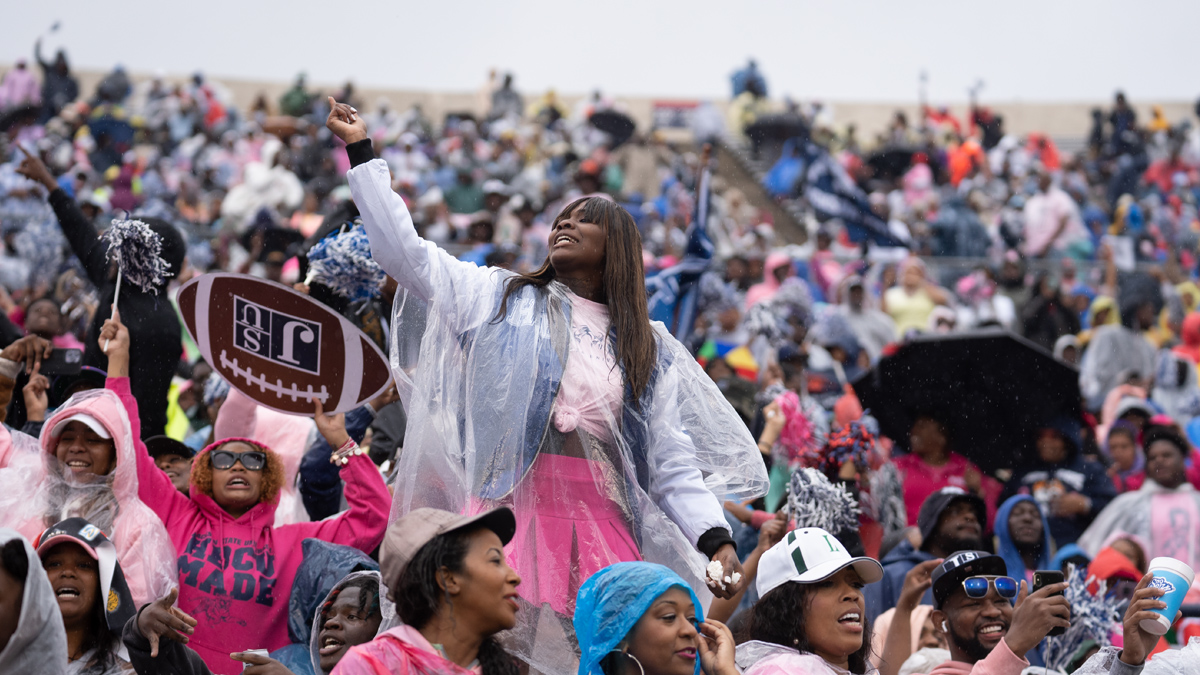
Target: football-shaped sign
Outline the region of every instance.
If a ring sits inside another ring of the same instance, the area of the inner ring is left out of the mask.
[[[212,272],[193,279],[181,288],[177,299],[186,327],[208,364],[234,387],[264,406],[285,413],[312,416],[314,399],[320,400],[327,414],[349,411],[380,395],[391,382],[389,363],[378,347],[348,320],[321,303],[284,285],[245,275]]]

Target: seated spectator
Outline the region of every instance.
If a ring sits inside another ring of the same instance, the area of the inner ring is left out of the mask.
[[[1111,463],[1107,471],[1118,494],[1137,489],[1144,480],[1145,457],[1142,449],[1138,442],[1140,431],[1129,422],[1117,421],[1108,431],[1106,442],[1100,447]]]
[[[958,488],[948,487],[932,494],[921,507],[918,522],[921,539],[920,547],[915,547],[909,539],[904,539],[889,552],[883,561],[882,582],[865,590],[867,617],[872,620],[885,611],[896,606],[903,588],[904,579],[911,569],[921,563],[937,558],[944,558],[957,550],[981,548],[986,516],[985,507],[981,499]],[[922,604],[932,604],[932,591],[927,591],[922,599]]]
[[[1005,560],[1009,576],[1032,583],[1033,571],[1047,569],[1051,558],[1051,536],[1048,526],[1037,501],[1026,495],[1015,495],[1003,503],[997,513],[994,529],[997,537],[997,554]]]
[[[66,672],[66,664],[54,656],[67,654],[67,642],[55,591],[48,578],[34,547],[14,529],[0,528],[0,672],[36,675],[61,675]]]
[[[44,297],[33,301],[25,310],[24,326],[27,334],[36,335],[50,341],[56,348],[85,350],[85,345],[72,334],[67,332],[64,318],[59,304],[51,297]]]
[[[790,673],[834,674],[847,672],[864,675],[869,669],[870,631],[862,588],[882,579],[882,569],[877,561],[864,557],[853,558],[832,534],[818,528],[805,528],[791,532],[762,556],[756,585],[760,598],[753,608],[746,635],[750,640],[738,646],[736,660],[744,675],[784,675]]]
[[[1081,449],[1078,422],[1064,418],[1060,418],[1039,431],[1036,442],[1036,459],[1017,469],[1004,488],[1003,499],[1019,494],[1031,495],[1037,501],[1047,515],[1047,521],[1056,546],[1060,547],[1075,542],[1099,512],[1105,508],[1116,494],[1113,484],[1099,464],[1083,457]]]
[[[574,624],[581,651],[578,675],[624,675],[633,673],[651,675],[692,675],[702,669],[705,675],[739,675],[734,663],[734,639],[728,628],[719,622],[703,620],[702,608],[695,594],[683,579],[666,567],[646,562],[625,562],[612,565],[592,575],[581,587],[577,597]]]
[[[1082,549],[1094,557],[1114,533],[1134,535],[1149,543],[1150,550],[1145,553],[1151,558],[1162,556],[1174,557],[1195,568],[1200,568],[1200,549],[1195,543],[1200,527],[1200,494],[1186,479],[1185,459],[1190,451],[1190,445],[1172,427],[1152,426],[1146,433],[1144,439],[1147,451],[1145,484],[1138,490],[1120,495],[1104,509],[1078,541]]]
[[[504,507],[470,517],[428,508],[413,510],[389,526],[380,551],[383,579],[402,625],[390,629],[368,643],[352,647],[337,665],[337,675],[374,675],[385,672],[404,673],[436,673],[448,675],[517,675],[517,662],[496,642],[495,633],[514,627],[518,608],[516,589],[521,578],[508,566],[503,548],[515,535],[516,523],[511,511]]]
[[[189,493],[192,462],[196,452],[183,443],[166,436],[157,436],[146,439],[145,444],[148,452],[158,467],[165,473],[177,490],[184,495]]]
[[[48,528],[38,539],[37,550],[56,598],[66,634],[68,673],[116,675],[128,669],[128,656],[120,641],[120,633],[126,621],[135,615],[136,609],[112,543],[96,526],[81,518],[70,518]],[[43,654],[46,659],[61,659],[64,654]]]
[[[930,316],[938,305],[948,305],[950,301],[949,295],[927,279],[925,263],[918,258],[911,257],[904,260],[899,269],[900,284],[888,289],[883,295],[881,309],[891,317],[896,325],[896,338],[902,338],[911,331],[923,332],[928,328]]]
[[[854,332],[859,343],[866,351],[872,363],[878,361],[885,347],[896,340],[896,327],[890,316],[868,303],[869,297],[861,277],[852,274],[841,283],[838,310],[846,319]]]
[[[1000,492],[1000,485],[991,478],[986,478],[978,466],[952,450],[946,429],[938,420],[928,416],[919,416],[913,424],[909,439],[909,453],[895,459],[894,463],[902,481],[906,511],[909,525],[916,525],[919,512],[928,497],[943,487],[954,487],[968,491],[983,499],[988,510],[988,518],[980,523],[990,522],[995,506],[995,496]]]
[[[1001,557],[981,551],[959,551],[950,556],[932,574],[934,604],[933,621],[945,633],[952,659],[936,668],[928,675],[967,675],[971,673],[988,673],[998,675],[1019,675],[1030,663],[1020,655],[1030,652],[1056,627],[1067,628],[1070,623],[1070,605],[1061,594],[1067,587],[1067,583],[1053,584],[1029,594],[1029,585],[1005,575],[1006,565]]]

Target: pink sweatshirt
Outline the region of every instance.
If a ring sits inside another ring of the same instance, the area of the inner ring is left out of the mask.
[[[1027,660],[1014,654],[1003,638],[986,658],[973,664],[963,662],[951,661],[944,662],[927,675],[1019,675],[1029,664]]]
[[[276,650],[288,644],[287,613],[294,577],[303,557],[301,543],[306,537],[356,547],[368,554],[381,543],[387,524],[390,496],[378,470],[366,455],[354,456],[341,470],[349,510],[327,520],[274,527],[276,503],[260,503],[235,520],[211,498],[192,487],[190,500],[177,491],[137,439],[137,459],[140,498],[162,519],[176,551],[180,593],[177,606],[199,622],[189,644],[215,673],[230,675],[241,672],[242,666],[229,658],[229,653],[249,649]],[[127,378],[108,379],[108,388],[119,394],[129,410],[134,439],[139,438],[138,416]]]

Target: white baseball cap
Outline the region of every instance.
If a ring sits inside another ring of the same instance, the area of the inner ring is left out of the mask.
[[[51,431],[50,435],[52,438],[59,437],[69,423],[77,421],[83,423],[103,439],[112,439],[111,435],[101,422],[91,415],[84,413],[76,413],[57,422]]]
[[[882,565],[871,557],[852,557],[841,542],[832,534],[820,528],[802,528],[791,532],[761,556],[758,567],[757,586],[759,598],[787,582],[812,583],[826,579],[848,566],[853,566],[865,583],[875,583],[883,577]]]

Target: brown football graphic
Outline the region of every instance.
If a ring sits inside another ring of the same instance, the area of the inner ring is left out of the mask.
[[[391,381],[389,362],[377,346],[349,321],[316,300],[283,285],[250,276],[225,273],[209,273],[191,280],[179,290],[178,305],[187,329],[208,364],[237,389],[266,407],[285,413],[312,416],[314,399],[320,400],[326,413],[347,412],[380,395]]]

